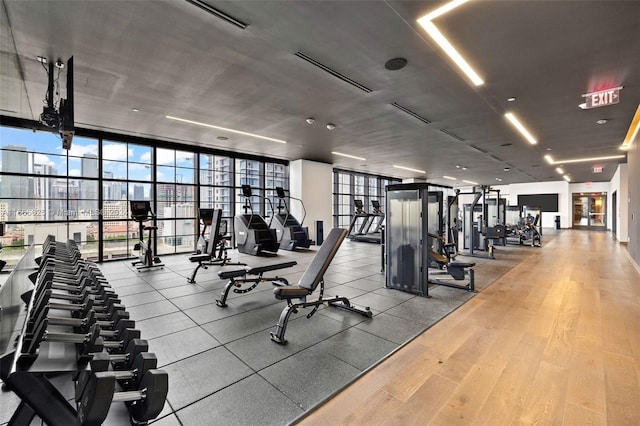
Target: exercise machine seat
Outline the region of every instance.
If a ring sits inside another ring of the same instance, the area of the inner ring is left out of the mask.
[[[279,300],[286,300],[297,299],[305,297],[312,293],[308,289],[297,286],[291,286],[289,287],[278,287],[274,288],[275,298]]]
[[[474,262],[468,262],[456,261],[452,261],[447,264],[447,267],[450,267],[469,268],[473,267],[477,264]]]

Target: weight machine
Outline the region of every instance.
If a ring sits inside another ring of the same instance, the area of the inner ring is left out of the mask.
[[[494,190],[486,186],[482,186],[479,191],[474,187],[470,192],[464,193],[457,191],[453,200],[449,200],[448,207],[450,210],[453,204],[457,204],[457,200],[460,195],[474,195],[472,203],[463,205],[463,221],[462,225],[463,237],[463,249],[468,251],[465,255],[476,257],[488,257],[494,260],[494,247],[496,242],[504,243],[506,231],[504,224],[504,217],[506,201],[500,198],[500,190]],[[490,193],[496,193],[495,199],[490,196]],[[486,254],[481,254],[476,252],[485,252]]]

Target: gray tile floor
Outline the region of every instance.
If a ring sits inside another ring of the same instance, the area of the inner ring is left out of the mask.
[[[375,315],[370,319],[356,314],[331,308],[322,308],[310,319],[306,319],[307,310],[292,316],[286,334],[288,345],[278,345],[270,340],[269,333],[277,322],[285,302],[274,299],[271,283],[262,283],[250,293],[231,294],[224,309],[214,304],[226,282],[217,278],[218,266],[200,270],[194,285],[186,282],[194,267],[186,255],[164,256],[165,269],[137,272],[129,261],[104,263],[100,267],[128,310],[158,359],[160,367],[169,372],[170,388],[165,409],[155,424],[162,425],[239,424],[281,425],[289,423],[347,384],[398,347],[423,331],[472,297],[474,293],[443,287],[432,287],[429,299],[384,288],[384,275],[380,273],[380,246],[346,240],[325,275],[326,295],[345,295],[354,303],[370,307]],[[522,247],[501,247],[496,250],[498,260],[476,259],[476,286],[479,290],[523,260],[523,254],[537,249]],[[232,259],[254,266],[296,260],[297,266],[279,271],[279,275],[295,284],[314,256],[315,250],[303,252],[280,251],[277,257],[267,258],[242,255],[230,250]],[[1,393],[0,425],[6,423],[18,401],[12,393]],[[126,411],[123,404],[113,404],[106,424],[115,425],[126,424]],[[72,395],[70,382],[59,383]]]

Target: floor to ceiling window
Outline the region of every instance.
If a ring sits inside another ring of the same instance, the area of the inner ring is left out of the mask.
[[[243,198],[238,196],[242,184],[250,184],[257,196],[253,198],[255,213],[271,213],[270,207],[265,207],[265,197],[272,201],[277,199],[274,189],[280,185],[288,191],[288,167],[286,163],[255,158],[248,159],[232,153],[221,155],[169,144],[129,137],[92,137],[74,136],[71,150],[63,150],[58,134],[0,125],[0,222],[6,223],[4,236],[0,236],[0,257],[13,266],[32,243],[40,244],[49,233],[61,241],[72,239],[77,242],[85,258],[101,261],[135,256],[134,245],[139,239],[139,224],[131,219],[129,204],[130,200],[149,200],[157,217],[158,235],[157,248],[159,255],[194,251],[198,231],[198,207],[220,208],[232,234],[232,216],[242,212]]]
[[[354,204],[354,200],[360,200],[363,204],[364,211],[369,213],[373,212],[372,201],[378,201],[383,212],[385,208],[386,193],[385,190],[386,186],[392,183],[400,183],[402,180],[359,173],[349,171],[334,169],[333,178],[334,192],[333,196],[334,202],[333,214],[335,227],[349,228],[355,209]]]

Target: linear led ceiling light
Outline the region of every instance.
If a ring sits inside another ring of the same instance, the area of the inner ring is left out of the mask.
[[[449,180],[455,180],[453,181],[457,180],[455,177],[445,176],[442,177]]]
[[[462,180],[462,182],[474,185],[478,185],[478,183],[473,181],[466,180]]]
[[[550,164],[553,165],[554,163],[554,161],[552,157],[550,157],[552,156],[548,154],[544,156],[545,160]]]
[[[209,124],[191,120],[184,119],[167,115],[166,118],[173,120],[205,127],[221,130],[229,132],[248,136],[256,138],[284,144],[288,142],[278,139],[268,137],[246,132]]]
[[[443,35],[433,23],[433,20],[467,2],[469,0],[455,0],[448,3],[420,18],[417,21],[426,31],[430,36],[444,51],[467,76],[471,80],[475,86],[481,86],[484,82],[482,79],[471,67],[466,61]]]
[[[397,165],[393,165],[394,168],[410,171],[419,173],[424,174],[426,174],[426,171],[410,168],[402,166]]]
[[[556,170],[556,172],[562,175],[564,174],[564,170],[560,167],[558,167],[554,170]]]
[[[511,123],[525,138],[530,143],[534,145],[537,144],[537,141],[519,121],[511,112],[505,114],[505,116]]]
[[[571,182],[571,178],[567,175],[565,174],[563,177],[565,181],[570,182]]]
[[[551,159],[549,164],[562,164],[573,163],[588,162],[605,160],[609,160],[625,158],[624,154],[620,155],[606,156],[599,157],[581,158],[577,159],[561,160],[555,160]]]
[[[621,149],[626,150],[630,147],[632,143],[635,139],[639,132],[640,128],[640,104],[639,104],[635,114],[630,124],[628,131],[621,147]]]
[[[336,155],[349,158],[359,160],[364,161],[367,159],[360,157],[351,155],[333,151],[331,153],[335,155]]]
[[[247,28],[248,24],[245,23],[219,10],[215,8],[209,4],[201,0],[185,0],[188,2],[217,17],[243,30]]]

